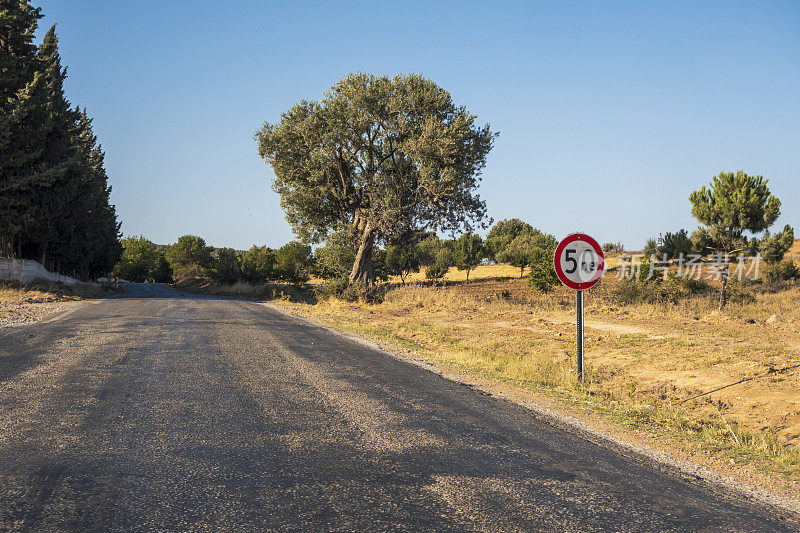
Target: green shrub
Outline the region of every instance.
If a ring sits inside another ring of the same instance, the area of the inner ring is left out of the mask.
[[[426,267],[425,271],[425,275],[427,279],[432,280],[438,280],[444,277],[448,271],[449,267],[445,265],[437,264],[433,264]]]
[[[318,277],[324,279],[334,279],[348,276],[352,270],[358,245],[357,238],[350,229],[330,234],[324,245],[317,248],[315,252],[315,259],[312,271]]]
[[[368,292],[367,288],[363,285],[359,284],[348,284],[341,293],[339,297],[342,300],[348,302],[354,302],[367,299]]]
[[[215,250],[212,255],[212,263],[210,271],[211,276],[216,280],[226,284],[232,284],[238,282],[243,281],[243,277],[239,252],[231,248],[220,248]]]
[[[800,278],[800,272],[794,262],[789,259],[785,259],[773,265],[770,265],[766,273],[766,279],[771,282],[786,281]]]
[[[275,251],[265,246],[258,246],[254,245],[243,256],[241,262],[242,273],[245,279],[252,283],[263,283],[273,278],[273,271],[276,260],[276,256]]]
[[[539,292],[544,293],[550,292],[559,281],[554,268],[554,261],[555,247],[549,247],[547,248],[536,248],[531,252],[530,269],[528,283]]]
[[[170,246],[166,253],[166,258],[173,271],[174,275],[177,279],[183,279],[194,276],[202,276],[207,274],[213,263],[212,251],[212,247],[206,245],[204,239],[198,236],[190,235],[185,235],[180,237],[176,243]]]
[[[327,280],[324,282],[318,285],[313,289],[316,295],[319,300],[326,300],[332,298],[339,298],[347,288],[349,284],[347,277],[340,277]]]
[[[293,241],[283,246],[276,251],[276,261],[274,270],[278,277],[283,280],[294,283],[299,283],[308,281],[313,263],[313,256],[311,247],[296,241]]]
[[[123,251],[111,274],[126,280],[140,282],[146,279],[161,283],[172,281],[172,270],[164,256],[164,251],[156,245],[142,236],[137,237],[127,237],[121,241]]]
[[[614,288],[611,294],[612,299],[621,304],[669,302],[675,303],[693,296],[710,294],[716,291],[706,280],[671,276],[666,281],[661,278],[654,278],[647,282],[636,279],[628,279]],[[752,294],[743,290],[731,287],[732,291],[739,290],[739,301],[742,302],[747,298],[746,294],[752,298]]]

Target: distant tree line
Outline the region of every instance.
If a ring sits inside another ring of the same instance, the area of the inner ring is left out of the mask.
[[[282,281],[297,283],[307,282],[314,271],[314,255],[310,246],[295,242],[291,242],[277,249],[255,245],[245,252],[231,248],[215,248],[206,244],[203,238],[195,235],[183,235],[172,245],[158,245],[141,236],[133,236],[122,239],[122,253],[119,261],[113,269],[112,274],[128,281],[170,282],[193,277],[208,277],[227,284],[239,282],[260,283],[271,281]]]
[[[66,75],[59,53],[55,26],[51,27],[38,47],[32,41],[42,15],[41,10],[21,0],[0,0],[0,256],[34,259],[43,263],[47,268],[86,279],[108,273],[120,256],[119,229],[115,209],[109,202],[110,190],[104,165],[104,154],[92,130],[92,121],[85,109],[72,106],[65,96],[63,85]]]
[[[293,241],[277,249],[255,245],[246,251],[229,248],[215,248],[206,244],[203,238],[195,235],[184,235],[171,245],[158,245],[141,236],[127,237],[121,240],[123,249],[120,259],[112,271],[115,276],[132,281],[168,282],[193,277],[209,277],[222,283],[283,281],[293,283],[306,283],[312,276],[325,280],[341,280],[345,288],[359,245],[357,233],[346,230],[331,234],[323,245],[314,250],[308,245]],[[535,263],[551,268],[556,239],[517,219],[501,220],[493,226],[485,240],[476,234],[466,233],[451,239],[443,239],[433,232],[418,230],[412,231],[382,248],[375,248],[372,253],[371,268],[377,279],[385,281],[391,276],[398,276],[404,285],[410,273],[423,271],[427,280],[438,283],[452,267],[465,271],[468,283],[470,273],[482,263],[507,262],[520,269],[520,278],[526,268],[533,268]]]

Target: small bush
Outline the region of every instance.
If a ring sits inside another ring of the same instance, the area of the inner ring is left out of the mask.
[[[339,298],[347,288],[349,284],[348,279],[344,277],[340,277],[327,280],[313,289],[316,295],[319,300],[326,300],[332,298]]]
[[[365,286],[358,284],[348,284],[341,293],[339,297],[342,300],[348,302],[355,302],[366,298],[367,292]]]
[[[794,262],[789,259],[784,259],[778,263],[770,266],[766,273],[766,277],[767,281],[772,282],[786,281],[800,278],[800,272]]]
[[[652,303],[670,302],[675,303],[693,296],[710,294],[716,291],[706,280],[672,276],[665,281],[660,278],[654,278],[646,282],[635,279],[627,279],[615,287],[611,294],[612,299],[621,304]],[[741,289],[736,289],[731,285],[731,296],[738,290],[740,304],[747,300],[746,293],[751,299],[753,295]]]
[[[444,275],[449,271],[449,266],[442,264],[436,264],[436,263],[426,267],[425,271],[425,275],[427,279],[432,280],[438,280],[444,277]]]

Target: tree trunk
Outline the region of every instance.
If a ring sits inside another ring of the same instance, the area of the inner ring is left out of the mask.
[[[375,286],[375,278],[372,266],[372,255],[374,244],[374,231],[370,223],[362,218],[358,226],[361,234],[359,246],[355,259],[352,271],[349,277],[349,284],[362,283],[369,287]]]
[[[466,282],[468,285],[469,281],[469,274],[470,270],[468,268],[466,271]]]
[[[521,267],[520,268],[520,279],[522,279],[524,274],[524,269],[525,267],[523,266]]]
[[[726,259],[722,272],[721,283],[722,283],[720,296],[719,311],[722,312],[727,302],[727,296],[728,274],[729,266]]]

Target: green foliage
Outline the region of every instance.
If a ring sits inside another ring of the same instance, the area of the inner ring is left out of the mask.
[[[390,245],[386,247],[386,270],[389,275],[400,275],[402,284],[405,284],[406,277],[412,272],[419,270],[421,265],[422,253],[419,247],[418,243],[410,242],[412,243],[402,243],[395,245]]]
[[[624,245],[620,242],[614,243],[608,242],[602,245],[602,250],[605,252],[617,252],[619,253],[624,252]]]
[[[685,256],[691,253],[693,248],[691,238],[685,229],[682,229],[675,233],[667,232],[664,236],[662,245],[659,249],[660,253],[667,256],[667,258],[678,258],[682,254]]]
[[[516,218],[499,220],[492,226],[486,238],[486,249],[487,257],[493,261],[498,261],[497,254],[503,250],[517,237],[524,234],[534,234],[534,229],[531,225]]]
[[[279,279],[294,283],[299,283],[308,281],[313,264],[313,256],[311,247],[296,241],[292,241],[278,249],[276,253],[275,273]]]
[[[719,253],[728,254],[748,248],[744,232],[759,233],[769,228],[779,216],[781,201],[771,194],[767,185],[768,181],[761,176],[751,176],[741,171],[735,172],[721,173],[713,178],[709,188],[704,187],[691,193],[689,199],[692,206],[692,214],[701,224],[692,241]],[[728,273],[726,269],[722,276],[722,283],[720,295],[720,311],[725,307],[727,296]]]
[[[430,280],[435,281],[442,279],[448,272],[449,268],[446,264],[433,263],[425,268],[425,273],[426,279]]]
[[[555,246],[545,248],[539,247],[533,249],[530,260],[530,269],[528,282],[533,288],[542,293],[549,293],[559,281],[555,271],[554,264]]]
[[[658,247],[655,239],[652,238],[648,239],[644,248],[643,253],[646,258],[650,258],[652,255],[656,255],[658,252]]]
[[[242,270],[240,253],[232,248],[220,248],[214,250],[212,254],[212,265],[210,271],[213,278],[219,282],[231,284],[243,280],[244,276]]]
[[[435,282],[436,281],[441,279],[446,275],[453,263],[453,254],[450,246],[440,241],[438,248],[433,253],[433,261],[427,265],[425,272],[426,278]]]
[[[701,224],[700,230],[708,240],[709,247],[719,252],[730,253],[742,246],[744,232],[759,233],[770,227],[779,216],[781,203],[779,199],[771,194],[767,185],[768,181],[761,176],[751,176],[741,171],[735,172],[721,173],[713,178],[709,188],[705,186],[691,193],[692,214]]]
[[[477,195],[478,178],[496,135],[486,126],[477,126],[475,116],[453,103],[448,92],[420,75],[378,77],[361,73],[348,75],[331,88],[319,102],[302,101],[283,114],[278,124],[266,123],[256,135],[259,153],[271,166],[276,177],[273,186],[296,234],[305,242],[320,242],[333,228],[350,228],[358,237],[358,262],[351,271],[350,282],[360,281],[371,286],[374,282],[371,258],[375,242],[391,242],[404,233],[413,229],[456,230],[482,224],[486,205]]]
[[[496,255],[497,261],[508,263],[520,269],[520,278],[522,278],[524,273],[524,268],[530,264],[535,250],[555,248],[557,242],[554,236],[542,232],[538,230],[534,229],[532,233],[524,233],[519,235],[515,238],[501,251]]]
[[[0,155],[0,256],[30,258],[42,262],[47,268],[85,279],[108,273],[120,257],[119,228],[114,207],[109,202],[110,189],[104,167],[104,156],[92,131],[91,122],[85,111],[71,106],[63,92],[66,69],[62,66],[54,26],[45,34],[38,49],[33,43],[34,33],[42,13],[25,1],[3,1],[0,9]]]
[[[634,275],[635,280],[641,283],[652,282],[658,282],[661,278],[656,277],[655,274],[651,277],[651,259],[652,255],[644,255],[641,259],[638,268],[635,270]]]
[[[619,304],[653,303],[666,302],[677,303],[692,296],[711,294],[716,290],[704,280],[685,277],[670,276],[665,282],[662,278],[655,278],[649,284],[637,279],[627,279],[619,284],[615,284],[611,294],[612,298]]]
[[[417,247],[421,264],[427,266],[433,264],[436,260],[437,252],[443,247],[448,245],[443,241],[434,233],[429,233],[421,239]]]
[[[122,240],[122,252],[119,260],[112,270],[112,274],[126,280],[138,282],[149,280],[161,283],[171,281],[172,275],[171,270],[165,259],[163,251],[156,245],[142,236],[137,237],[128,237]]]
[[[325,279],[330,279],[346,277],[350,274],[355,259],[356,249],[355,237],[350,229],[342,231],[334,232],[327,239],[325,245],[318,248],[315,252],[315,257],[314,274],[319,277]]]
[[[466,281],[469,282],[469,272],[479,265],[484,255],[484,248],[482,239],[477,235],[467,233],[456,239],[453,245],[453,251],[452,255],[454,265],[460,270],[466,270]]]
[[[169,262],[174,274],[177,279],[182,279],[193,276],[202,276],[207,274],[212,266],[213,260],[211,247],[207,246],[203,238],[193,235],[184,235],[179,238],[178,241],[169,248],[166,253],[166,257]]]
[[[768,231],[762,240],[758,243],[758,250],[765,261],[769,264],[775,264],[780,263],[786,253],[791,247],[794,241],[794,232],[792,226],[786,225],[782,231],[771,236]]]
[[[264,283],[274,277],[273,271],[276,261],[276,255],[275,251],[265,246],[258,246],[254,245],[243,256],[241,262],[242,275],[245,280],[251,283]]]
[[[344,276],[339,278],[326,279],[324,282],[314,287],[314,291],[319,301],[320,300],[326,300],[332,298],[341,298],[346,289],[350,286],[348,279]]]
[[[350,284],[348,278],[332,278],[313,288],[318,300],[325,300],[333,298],[348,302],[354,302],[362,300],[369,301],[375,301],[375,293],[366,286],[362,284]]]
[[[156,267],[152,272],[151,279],[156,283],[169,283],[173,281],[172,270],[168,262],[165,257],[163,250],[159,249],[159,254]]]
[[[797,266],[791,259],[784,259],[782,261],[769,265],[766,274],[766,279],[771,282],[786,281],[800,278],[800,270],[798,270]]]
[[[375,278],[382,281],[388,280],[389,274],[387,264],[387,252],[383,249],[378,248],[378,249],[373,250],[372,257],[372,267]],[[373,293],[372,288],[368,287],[367,286],[368,292]]]

